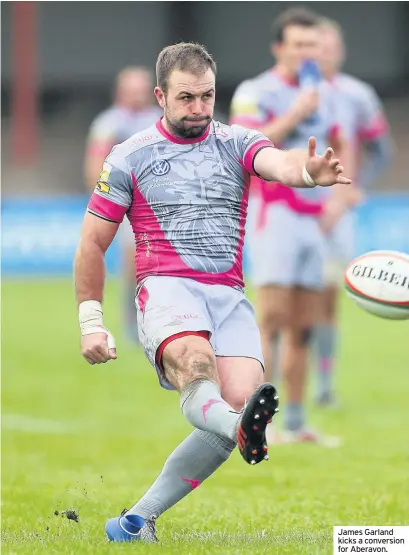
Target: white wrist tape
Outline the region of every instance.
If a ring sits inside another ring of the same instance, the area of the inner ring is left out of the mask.
[[[98,327],[103,329],[103,313],[101,303],[97,301],[93,300],[89,300],[82,302],[79,306],[79,321],[82,335],[85,335],[84,330]]]
[[[108,348],[110,349],[115,348],[115,340],[111,333],[103,326],[103,315],[101,303],[94,300],[88,300],[79,304],[79,321],[82,335],[89,335],[95,333],[105,333],[107,336]]]
[[[308,172],[305,165],[304,166],[302,172],[302,177],[304,182],[307,186],[312,188],[317,186],[317,185]]]

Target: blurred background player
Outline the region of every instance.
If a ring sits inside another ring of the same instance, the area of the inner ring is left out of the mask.
[[[272,347],[279,333],[282,338],[282,371],[286,388],[286,403],[284,411],[284,439],[291,441],[318,441],[319,437],[305,426],[304,401],[308,358],[313,329],[317,323],[319,291],[323,284],[324,236],[321,226],[325,221],[325,228],[332,226],[344,209],[344,199],[338,191],[333,198],[324,202],[318,190],[289,190],[279,183],[266,183],[255,178],[251,185],[259,188],[260,201],[257,214],[250,229],[251,280],[256,289],[256,302],[266,367],[266,380],[271,379]],[[258,129],[278,146],[286,149],[302,147],[312,134],[317,138],[317,150],[322,152],[326,144],[330,143],[337,155],[345,159],[348,148],[336,120],[333,100],[323,80],[317,86],[302,90],[298,76],[304,62],[317,60],[319,52],[318,16],[308,10],[296,8],[284,11],[274,23],[275,36],[272,51],[277,64],[255,78],[243,82],[235,92],[232,103],[231,122]]]
[[[339,115],[338,119],[348,140],[353,146],[355,177],[355,184],[364,189],[378,178],[381,172],[387,168],[391,161],[392,151],[388,124],[379,98],[374,88],[361,80],[340,71],[345,59],[345,49],[341,27],[333,20],[322,18],[319,25],[321,47],[320,52],[320,68],[336,100],[336,106]],[[333,372],[337,341],[337,297],[344,270],[355,254],[354,229],[354,214],[349,210],[334,227],[327,237],[324,272],[325,288],[320,295],[321,299],[320,323],[316,331],[318,366],[316,400],[320,406],[331,405],[335,402],[333,387]],[[360,198],[358,193],[356,200]]]
[[[104,161],[114,145],[121,143],[134,134],[149,127],[162,116],[162,111],[154,104],[155,100],[153,93],[153,78],[150,71],[142,67],[129,67],[122,70],[118,75],[116,79],[113,105],[98,115],[91,124],[87,142],[84,171],[86,184],[91,193],[95,187]],[[125,279],[124,290],[125,329],[127,333],[134,341],[138,342],[136,311],[134,299],[135,295],[135,245],[133,235],[127,220],[122,226],[123,230],[123,270]]]

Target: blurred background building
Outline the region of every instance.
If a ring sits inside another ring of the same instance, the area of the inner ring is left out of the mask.
[[[83,169],[86,135],[95,115],[110,104],[114,78],[120,69],[129,65],[142,65],[153,69],[159,51],[166,45],[182,40],[202,42],[214,56],[218,64],[217,109],[227,117],[232,92],[240,81],[256,75],[273,64],[269,52],[272,19],[293,2],[58,2],[9,2],[1,4],[2,54],[2,151],[3,239],[3,269],[13,271],[17,268],[7,262],[18,251],[29,255],[35,247],[71,249],[81,221],[85,190]],[[362,217],[367,224],[368,241],[360,246],[361,250],[374,246],[409,250],[409,155],[409,2],[305,2],[304,5],[338,21],[344,30],[348,52],[345,70],[374,85],[383,100],[396,146],[395,159],[391,169],[374,186],[373,190],[388,193],[382,206],[377,204]],[[67,201],[65,208],[73,213],[56,215],[51,220],[43,201],[51,202],[50,195],[69,195],[72,205]],[[55,243],[61,219],[66,225],[65,244]],[[37,215],[27,211],[27,203],[37,203]],[[37,225],[39,212],[43,218]]]

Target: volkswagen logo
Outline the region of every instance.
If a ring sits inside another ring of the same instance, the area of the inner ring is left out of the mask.
[[[154,175],[161,176],[166,175],[170,170],[170,165],[168,161],[166,160],[161,160],[156,162],[155,162],[152,167],[152,171]]]

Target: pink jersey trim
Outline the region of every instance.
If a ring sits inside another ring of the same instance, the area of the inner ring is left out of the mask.
[[[145,285],[142,285],[141,289],[137,297],[138,306],[142,313],[146,312],[145,311],[146,305],[148,301],[149,297],[149,293]]]
[[[127,207],[117,204],[94,192],[92,195],[88,205],[88,209],[98,215],[102,217],[116,222],[121,223],[128,209]]]
[[[210,130],[210,123],[203,134],[199,137],[190,139],[186,139],[174,136],[168,132],[165,128],[162,123],[162,119],[156,123],[156,127],[161,134],[167,139],[172,142],[178,144],[193,144],[198,143],[204,141],[208,137]]]
[[[261,179],[255,176],[251,176],[250,189],[250,196],[254,197],[252,196],[260,197],[262,196],[261,189],[261,183],[262,183]]]
[[[249,148],[245,154],[243,162],[243,166],[246,171],[251,175],[255,175],[255,171],[253,168],[253,164],[254,158],[257,153],[261,148],[268,147],[274,147],[274,145],[271,141],[267,140],[260,140],[254,144]]]
[[[131,173],[134,188],[132,205],[128,212],[128,217],[135,235],[136,247],[136,280],[138,284],[148,276],[161,275],[188,278],[207,284],[218,284],[243,288],[244,284],[242,267],[243,259],[243,248],[245,229],[245,221],[247,209],[249,190],[249,173],[243,169],[245,184],[241,205],[239,225],[240,235],[235,260],[232,266],[228,271],[221,273],[210,273],[194,270],[186,264],[166,237],[160,226],[154,211],[138,188],[136,176]],[[143,228],[139,226],[142,219],[146,222]]]
[[[341,130],[341,126],[338,124],[334,124],[331,128],[329,134],[329,141],[331,142],[335,140],[340,137],[342,131]]]
[[[388,132],[389,128],[388,124],[386,120],[383,115],[384,114],[379,114],[376,118],[373,124],[369,129],[363,129],[359,130],[359,138],[363,141],[370,141],[383,136]]]
[[[261,204],[259,214],[257,221],[257,229],[259,230],[263,229],[266,224],[267,216],[267,208],[269,204],[280,202],[285,203],[293,211],[298,213],[317,217],[321,215],[323,211],[323,202],[310,202],[297,195],[294,189],[277,182],[273,182],[267,183],[259,179],[260,185],[260,193],[263,201]]]

